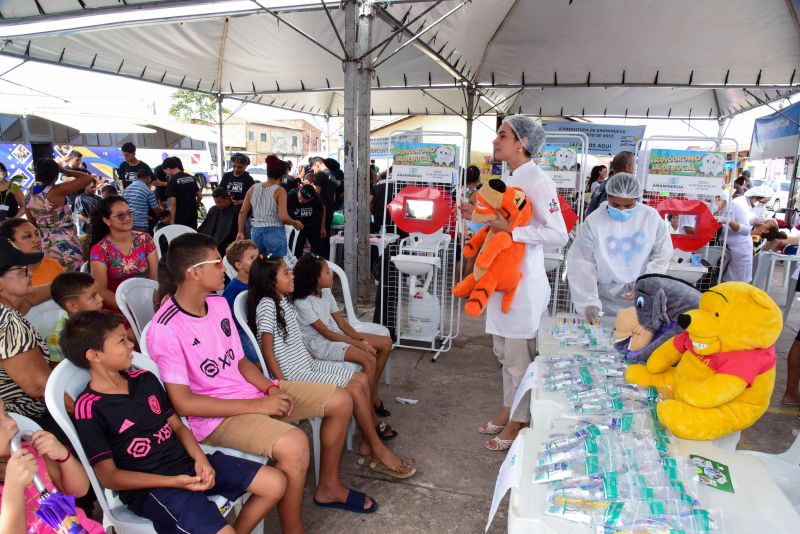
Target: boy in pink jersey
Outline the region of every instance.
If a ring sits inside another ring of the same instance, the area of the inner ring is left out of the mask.
[[[178,413],[187,417],[197,440],[215,446],[223,446],[274,459],[287,479],[286,494],[277,506],[284,533],[304,532],[301,515],[301,504],[309,457],[308,439],[303,432],[285,421],[322,416],[320,480],[313,499],[319,506],[341,508],[360,513],[373,513],[378,504],[363,493],[348,489],[339,481],[338,472],[345,436],[352,414],[352,399],[346,391],[333,385],[307,382],[269,380],[256,365],[246,359],[227,303],[224,298],[213,293],[224,287],[224,268],[214,240],[202,234],[184,234],[171,241],[167,257],[167,266],[178,286],[175,296],[162,306],[151,321],[146,341],[150,356],[156,361],[171,402]]]

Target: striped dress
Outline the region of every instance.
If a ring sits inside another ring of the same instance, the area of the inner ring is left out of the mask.
[[[280,184],[274,184],[265,187],[262,183],[253,185],[253,192],[251,200],[254,227],[283,227],[283,222],[279,219],[277,204],[275,200],[275,192],[280,186]]]
[[[265,333],[273,334],[273,350],[285,380],[318,382],[336,385],[343,388],[351,380],[354,374],[352,370],[333,362],[317,360],[311,357],[303,342],[297,320],[296,312],[294,306],[284,297],[280,303],[286,323],[287,333],[285,337],[277,324],[275,301],[270,298],[262,298],[257,307],[256,318],[258,337]]]

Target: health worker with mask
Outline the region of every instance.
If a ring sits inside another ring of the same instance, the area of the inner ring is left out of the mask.
[[[734,198],[731,203],[730,218],[722,216],[716,218],[719,223],[726,227],[727,235],[726,246],[730,255],[722,278],[723,281],[736,281],[751,282],[753,267],[753,242],[751,234],[753,227],[762,224],[767,218],[767,210],[766,206],[774,192],[770,186],[762,185],[747,190],[743,195]]]
[[[606,190],[608,197],[579,227],[574,242],[568,251],[566,271],[572,300],[578,312],[592,322],[602,315],[616,315],[621,309],[632,306],[634,296],[633,287],[637,278],[644,274],[665,273],[673,253],[669,224],[651,207],[640,203],[641,195],[640,184],[634,175],[622,172],[614,175],[607,181]]]

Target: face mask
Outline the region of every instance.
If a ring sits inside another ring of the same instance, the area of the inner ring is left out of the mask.
[[[629,209],[621,210],[617,208],[611,206],[607,206],[607,211],[610,217],[615,220],[620,221],[625,221],[631,218],[634,214],[636,208],[634,207]]]

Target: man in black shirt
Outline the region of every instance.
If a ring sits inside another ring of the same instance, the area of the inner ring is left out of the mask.
[[[295,256],[301,257],[306,241],[310,242],[311,252],[320,255],[324,255],[327,235],[327,231],[322,223],[325,219],[326,207],[312,185],[308,184],[292,190],[287,194],[287,210],[291,218],[302,222],[303,228],[296,239],[294,252]]]
[[[154,193],[158,203],[166,202],[166,187],[169,180],[163,169],[163,165],[158,165],[153,170],[153,178],[152,183],[155,187]]]
[[[130,142],[125,142],[120,149],[124,159],[116,173],[122,184],[123,191],[132,183],[137,180],[137,174],[140,169],[146,169],[152,173],[151,168],[145,163],[136,158],[136,148],[134,144]]]
[[[171,224],[180,224],[197,230],[197,208],[202,199],[202,191],[198,186],[194,177],[184,172],[181,160],[176,157],[169,157],[162,162],[162,167],[169,180],[166,191],[168,206],[171,216]]]
[[[329,241],[335,204],[336,192],[336,184],[325,164],[323,159],[315,156],[312,160],[313,180],[313,184],[317,193],[321,197],[326,209],[324,224],[327,235],[325,242],[325,249],[326,253],[322,255],[327,259],[329,255]]]
[[[224,173],[219,186],[225,188],[230,198],[235,206],[241,206],[247,191],[254,185],[255,181],[246,169],[250,163],[250,159],[245,155],[240,153],[236,153],[231,156],[231,162],[232,170]]]
[[[91,219],[101,199],[95,194],[96,190],[96,182],[92,182],[76,197],[73,209],[73,214],[78,218],[78,231],[79,235],[90,234],[90,226]]]

